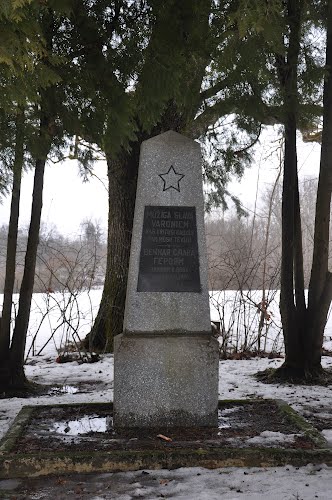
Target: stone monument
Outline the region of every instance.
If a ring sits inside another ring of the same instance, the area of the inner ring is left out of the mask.
[[[218,390],[218,343],[211,335],[208,290],[202,183],[201,153],[199,144],[173,131],[169,131],[143,142],[141,149],[128,281],[123,334],[115,337],[114,368],[114,422],[116,427],[138,427],[151,428],[163,426],[190,427],[213,426],[217,424]]]

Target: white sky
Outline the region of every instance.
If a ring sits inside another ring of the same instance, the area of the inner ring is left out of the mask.
[[[95,173],[98,178],[94,177],[87,183],[83,183],[78,174],[77,162],[68,160],[62,164],[48,164],[45,173],[42,220],[48,227],[55,225],[60,233],[68,236],[73,235],[80,230],[80,223],[87,218],[99,222],[106,232],[108,211],[106,163],[100,161],[95,164]],[[261,142],[261,147],[257,149],[256,160],[253,166],[246,171],[242,179],[233,181],[229,187],[230,191],[241,199],[244,206],[253,209],[255,201],[257,184],[257,178],[259,174],[259,190],[263,191],[267,185],[273,185],[276,176],[278,163],[275,156],[270,157],[271,145],[271,133],[265,133]],[[306,176],[318,176],[320,147],[316,144],[309,143],[305,144],[299,141],[299,171],[302,178]],[[20,216],[20,226],[28,226],[31,207],[31,197],[33,182],[33,171],[23,176]],[[7,224],[9,219],[10,197],[7,197],[0,206],[0,224]]]
[[[279,165],[278,153],[271,154],[276,148],[277,144],[275,141],[276,137],[274,132],[271,130],[262,134],[262,138],[260,142],[260,147],[257,147],[254,164],[246,170],[244,175],[240,181],[233,181],[229,186],[229,191],[239,197],[244,207],[253,210],[255,203],[257,187],[257,180],[259,193],[262,194],[268,187],[272,187],[276,179]],[[320,145],[316,143],[303,143],[300,133],[298,135],[298,158],[299,182],[308,177],[318,177],[320,160]]]
[[[79,176],[77,162],[69,160],[61,164],[47,164],[45,171],[42,218],[42,222],[48,226],[55,225],[60,233],[70,236],[80,231],[80,222],[87,218],[100,222],[103,227],[107,227],[108,206],[107,197],[107,187],[106,162],[97,162],[95,166],[95,173],[98,178],[94,177],[84,184]],[[33,185],[33,171],[24,174],[22,185],[20,212],[20,226],[25,226],[29,224],[31,208],[31,200]],[[7,224],[9,219],[10,197],[7,197],[0,207],[0,224]]]

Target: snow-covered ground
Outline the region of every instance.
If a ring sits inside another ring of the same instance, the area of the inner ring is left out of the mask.
[[[95,500],[106,498],[125,500],[137,498],[151,499],[164,498],[174,498],[196,500],[233,499],[302,499],[311,500],[315,498],[330,500],[332,496],[332,468],[320,463],[297,468],[291,466],[274,468],[229,468],[213,470],[198,468],[184,468],[170,471],[166,470],[96,475],[94,480],[99,484],[95,493],[82,493],[82,497],[69,490],[74,486],[75,478],[68,479],[68,496],[62,497],[57,494],[58,498],[91,498]],[[113,355],[104,355],[99,362],[88,364],[80,364],[76,361],[60,364],[55,362],[60,344],[64,342],[63,336],[69,333],[66,325],[57,329],[56,335],[39,356],[32,356],[30,352],[26,367],[26,373],[29,379],[42,384],[64,386],[64,393],[61,394],[22,399],[18,398],[0,400],[0,438],[4,435],[20,409],[27,404],[39,405],[44,404],[112,401],[113,395]],[[276,367],[282,363],[282,359],[255,358],[248,360],[229,360],[220,362],[219,394],[221,399],[264,398],[276,398],[285,400],[305,417],[315,416],[327,423],[323,433],[332,446],[332,387],[277,385],[267,385],[257,381],[254,377],[255,373],[268,367]],[[35,353],[42,347],[51,336],[51,330],[61,324],[61,318],[56,307],[43,321],[35,342]],[[90,319],[86,311],[92,311],[98,304],[100,291],[94,291],[95,296],[86,300],[84,309],[83,302],[76,310],[79,320],[80,334],[88,330]],[[40,484],[38,496],[25,496],[25,498],[49,498],[52,480]],[[40,295],[34,297],[35,310],[38,311],[48,298]],[[31,344],[33,325],[41,323],[33,314],[30,323],[30,338],[28,349]],[[323,357],[323,365],[328,368],[332,368],[332,357]],[[2,489],[14,486],[11,482],[0,481],[0,497]],[[79,481],[83,492],[85,479],[80,476]]]
[[[304,499],[311,500],[315,498],[330,500],[332,488],[332,468],[321,464],[297,468],[291,466],[266,469],[262,468],[236,468],[209,470],[198,468],[184,468],[176,470],[144,471],[150,473],[142,475],[142,471],[101,475],[96,475],[94,481],[98,482],[99,493],[75,498],[92,498],[96,500],[104,498],[127,500],[136,498],[155,499],[162,497],[196,500],[231,499]],[[105,355],[99,362],[90,364],[79,364],[75,362],[61,364],[55,363],[56,350],[53,354],[30,359],[26,367],[27,377],[40,383],[67,386],[68,394],[24,399],[17,398],[0,400],[0,436],[4,434],[22,406],[29,404],[38,405],[42,404],[111,401],[113,394],[113,355]],[[315,415],[327,421],[332,418],[332,386],[326,387],[308,386],[310,387],[267,385],[259,382],[252,376],[259,370],[277,366],[282,362],[281,358],[273,360],[255,358],[251,360],[229,360],[220,362],[220,373],[219,390],[220,398],[283,398],[304,416]],[[39,486],[41,495],[44,487],[44,495],[38,498],[48,498],[51,480]],[[327,428],[323,434],[332,444],[332,430]],[[324,366],[332,368],[332,358],[323,357]],[[0,492],[7,483],[0,481]],[[86,479],[81,477],[77,480],[82,485]],[[78,386],[79,392],[74,392]],[[24,498],[37,498],[36,496]]]
[[[31,311],[26,347],[26,356],[31,356],[39,353],[52,356],[55,350],[59,352],[70,342],[82,340],[89,331],[97,313],[102,291],[101,289],[93,289],[89,291],[79,290],[72,293],[64,292],[34,294],[32,302]],[[210,320],[220,322],[223,337],[222,341],[227,344],[228,351],[245,349],[254,350],[258,348],[257,335],[260,316],[259,307],[261,307],[262,295],[261,290],[241,291],[228,291],[210,291]],[[266,319],[261,334],[260,349],[268,352],[283,353],[283,344],[279,308],[279,291],[267,291]],[[324,343],[325,349],[332,350],[332,316],[330,313],[325,330]],[[18,295],[14,295],[14,313],[17,309]],[[0,293],[0,308],[2,303],[2,297]]]

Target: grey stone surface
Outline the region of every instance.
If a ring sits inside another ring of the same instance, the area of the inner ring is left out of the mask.
[[[143,142],[141,150],[134,223],[131,250],[124,324],[124,332],[128,331],[133,333],[162,331],[167,332],[210,332],[210,318],[208,294],[207,262],[205,238],[201,159],[201,152],[199,144],[173,131],[170,131]],[[190,206],[196,208],[196,215],[200,269],[201,293],[137,292],[137,286],[144,210],[147,205],[156,206]],[[180,182],[180,192],[174,189],[163,190],[163,180],[159,175],[167,172],[172,165],[178,173],[185,175]]]
[[[170,131],[142,143],[141,151],[127,291],[123,334],[115,338],[114,365],[114,425],[123,427],[196,426],[217,426],[218,386],[218,343],[211,335],[209,303],[202,181],[201,153],[199,144],[177,133]],[[184,220],[185,215],[196,219],[197,239],[192,223],[187,226],[154,226],[154,220],[177,224],[177,220]],[[169,247],[170,257],[154,265],[155,253],[151,258],[144,252],[167,252]],[[170,245],[164,242],[162,228],[176,229]],[[175,265],[176,253],[188,249],[190,253],[184,256],[182,265]],[[156,218],[147,211],[158,210],[162,214]],[[185,227],[190,231],[186,242]],[[171,214],[171,219],[165,217]]]
[[[213,338],[205,335],[177,335],[156,336],[120,335],[115,337],[115,366],[114,393],[122,397],[114,397],[114,424],[118,427],[147,427],[170,426],[188,427],[193,426],[203,427],[216,425],[216,420],[218,401],[218,366],[219,362],[217,341]]]

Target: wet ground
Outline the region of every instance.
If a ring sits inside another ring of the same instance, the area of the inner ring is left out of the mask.
[[[16,453],[26,452],[35,453],[46,451],[92,451],[131,450],[188,448],[197,449],[203,446],[209,448],[226,446],[231,447],[252,447],[257,446],[289,448],[314,448],[314,443],[304,434],[296,423],[272,400],[241,402],[223,402],[219,408],[218,427],[212,428],[181,428],[131,429],[123,430],[114,428],[111,405],[101,404],[43,407],[36,407],[30,420],[12,451]]]
[[[301,468],[290,466],[275,468],[233,468],[210,470],[199,467],[193,468],[184,468],[173,470],[147,470],[119,473],[60,475],[50,477],[30,478],[0,481],[0,498],[8,500],[48,500],[52,499],[61,500],[101,500],[105,499],[118,500],[134,500],[138,499],[155,500],[163,498],[189,500],[289,500],[293,499],[310,500],[331,500],[332,480],[331,468],[321,465],[309,465]]]

